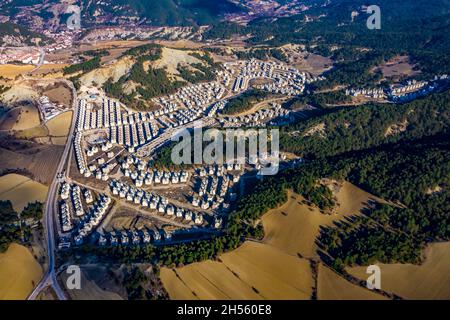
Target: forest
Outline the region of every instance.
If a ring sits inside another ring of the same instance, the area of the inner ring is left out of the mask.
[[[32,219],[34,221],[38,221],[42,218],[43,210],[43,204],[38,202],[30,203],[23,209],[20,215],[20,220],[18,213],[14,210],[11,202],[8,200],[6,201],[0,201],[0,253],[5,252],[9,246],[9,244],[14,242],[21,243],[26,243],[32,239],[31,228],[23,222],[28,219]]]
[[[266,99],[269,94],[263,91],[255,89],[253,89],[246,91],[237,97],[230,99],[221,112],[225,115],[233,115],[248,111],[254,106],[254,104],[263,100]]]
[[[79,72],[86,73],[95,69],[99,68],[101,60],[100,56],[96,56],[96,57],[86,61],[76,64],[71,65],[64,68],[63,71],[64,75],[71,74]]]
[[[371,148],[382,144],[413,140],[443,132],[449,132],[450,118],[450,92],[435,94],[404,104],[397,105],[391,104],[375,104],[371,103],[361,106],[340,108],[320,116],[292,125],[280,127],[280,148],[284,151],[292,152],[310,159],[330,156],[346,152]],[[307,134],[311,129],[323,125],[323,131],[312,134]],[[404,129],[396,131],[391,129],[399,124],[406,124]]]
[[[367,13],[361,12],[360,7],[368,4],[361,0],[350,1],[344,0],[329,1],[315,1],[309,10],[294,16],[279,18],[274,21],[269,18],[259,18],[252,21],[246,26],[242,26],[229,22],[216,23],[203,35],[208,39],[228,39],[236,35],[243,36],[251,35],[246,42],[251,45],[262,45],[276,47],[291,43],[304,45],[312,51],[327,56],[335,54],[329,49],[334,46],[340,50],[360,52],[361,56],[341,54],[338,58],[339,66],[336,71],[332,71],[332,81],[323,85],[332,86],[338,80],[350,81],[354,84],[360,84],[366,81],[377,81],[377,75],[368,74],[368,69],[376,61],[371,50],[386,57],[393,54],[408,54],[422,72],[418,77],[429,78],[438,73],[450,73],[450,37],[448,21],[448,15],[450,11],[450,5],[447,1],[439,0],[431,6],[429,1],[421,0],[412,1],[394,0],[378,0],[371,2],[383,8],[382,25],[381,30],[368,30],[366,26]],[[351,20],[351,14],[354,10],[360,13],[355,19]],[[343,59],[348,62],[357,61],[357,65],[345,64]],[[352,81],[354,75],[356,79]]]

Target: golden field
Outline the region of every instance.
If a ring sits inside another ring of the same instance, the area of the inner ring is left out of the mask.
[[[440,243],[431,244],[425,251],[426,258],[422,265],[400,264],[379,264],[381,271],[381,288],[386,291],[394,293],[403,298],[408,299],[450,299],[450,242]],[[346,269],[349,273],[361,279],[366,279],[367,275],[365,273],[367,267],[353,267]]]
[[[38,109],[34,106],[32,105],[28,105],[26,106],[20,107],[20,112],[17,118],[15,123],[12,128],[13,131],[24,130],[29,129],[40,125],[40,117]]]
[[[262,220],[265,232],[265,237],[261,243],[248,241],[234,251],[221,255],[217,261],[207,261],[193,264],[180,268],[173,269],[165,268],[161,269],[161,278],[164,285],[172,299],[310,299],[315,285],[309,258],[317,258],[315,241],[319,233],[320,225],[330,225],[336,220],[359,213],[361,209],[367,205],[367,201],[376,198],[351,184],[345,181],[336,193],[336,197],[339,204],[335,214],[329,215],[323,214],[316,208],[303,203],[304,198],[292,192],[288,192],[288,202],[276,209],[271,210],[263,216]],[[341,295],[341,300],[352,296],[359,299],[378,298],[378,295],[350,283],[336,275],[330,270],[324,270],[324,276],[320,274],[324,267],[319,267],[320,297],[325,298],[333,296],[336,288],[351,288],[347,296]],[[326,287],[322,281],[331,281]]]
[[[332,270],[320,263],[318,271],[317,296],[318,300],[386,300],[387,298],[368,289],[358,286],[346,280]]]
[[[58,115],[47,122],[46,125],[49,131],[49,135],[55,137],[63,137],[67,136],[69,132],[72,119],[72,111],[68,111]]]
[[[18,65],[6,64],[4,65],[0,65],[0,73],[4,78],[15,79],[16,76],[29,72],[34,69],[34,65]]]
[[[286,254],[268,245],[254,242],[245,242],[241,247],[231,252],[221,255],[218,262],[214,261],[208,261],[192,264],[181,268],[173,269],[165,268],[161,269],[161,278],[164,285],[172,299],[300,299],[305,300],[311,297],[313,283],[311,269],[308,260]]]
[[[40,280],[43,274],[42,268],[34,258],[30,252],[26,247],[16,244],[11,244],[6,252],[0,254],[0,300],[21,300],[26,299],[36,285]]]
[[[315,257],[317,248],[315,241],[322,225],[327,226],[332,225],[333,222],[344,217],[352,215],[359,214],[360,210],[364,207],[369,199],[375,199],[373,196],[345,181],[337,193],[336,196],[339,206],[336,214],[328,215],[322,214],[318,208],[301,204],[304,199],[300,196],[291,192],[288,195],[288,201],[281,207],[267,212],[262,219],[265,232],[264,242],[280,249],[291,255],[301,254],[304,257]]]
[[[47,194],[48,188],[45,186],[31,179],[21,175],[13,174],[10,174],[0,177],[0,200],[11,200],[13,207],[16,212],[22,211],[25,206],[30,202],[40,201],[41,202],[45,202]]]

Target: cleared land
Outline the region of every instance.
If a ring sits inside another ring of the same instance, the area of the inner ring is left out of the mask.
[[[0,300],[23,300],[27,297],[41,278],[43,274],[42,268],[34,258],[30,252],[26,247],[16,244],[11,244],[5,253],[0,254]]]
[[[72,98],[72,93],[70,89],[64,85],[59,85],[59,86],[49,89],[43,92],[43,94],[49,98],[53,103],[62,104],[66,106],[66,107],[70,107],[71,106]]]
[[[386,300],[387,298],[381,295],[351,283],[338,275],[332,270],[320,264],[318,275],[317,296],[319,300]]]
[[[15,108],[5,112],[0,119],[0,130],[5,130],[3,131],[12,130],[16,122],[19,117],[20,112],[20,108]]]
[[[49,135],[55,137],[63,137],[67,136],[69,132],[72,119],[72,115],[73,113],[72,111],[68,111],[61,114],[52,119],[46,123],[46,125],[49,131]]]
[[[113,292],[107,291],[100,288],[94,281],[90,279],[86,276],[85,272],[81,271],[81,290],[66,290],[71,300],[123,300],[119,295]],[[64,284],[66,283],[68,276],[64,271],[61,275]]]
[[[98,86],[102,86],[108,79],[112,78],[115,83],[124,75],[128,73],[133,65],[134,61],[131,57],[125,57],[119,59],[113,63],[99,68],[87,73],[80,78],[81,83],[87,86],[91,86],[95,84]]]
[[[239,248],[229,253],[224,254],[219,258],[219,262],[209,261],[193,264],[182,268],[174,269],[162,268],[161,273],[161,279],[171,299],[309,299],[312,292],[312,274],[308,260],[288,255],[268,245],[252,242],[246,242]]]
[[[9,90],[2,94],[2,103],[9,105],[13,105],[18,102],[25,101],[34,101],[38,99],[40,95],[39,92],[30,86],[28,82],[24,81],[17,81],[11,84],[7,85],[11,87]],[[1,75],[1,70],[0,73]]]
[[[436,243],[429,246],[425,252],[426,258],[422,265],[400,264],[379,264],[381,271],[381,288],[386,291],[394,293],[405,299],[450,299],[450,242],[445,243]],[[354,267],[346,269],[349,273],[361,279],[367,279],[365,272],[367,267]]]
[[[40,145],[34,144],[31,146],[20,150],[10,149],[8,145],[7,146],[8,141],[3,141],[0,146],[0,152],[2,155],[0,158],[0,170],[24,170],[30,173],[35,181],[48,185],[50,184],[56,170],[56,166],[59,160],[63,150],[63,146]]]
[[[374,69],[374,72],[381,72],[385,78],[399,78],[411,76],[421,73],[414,69],[414,65],[412,65],[408,56],[397,56],[380,66]]]
[[[315,54],[305,54],[304,53],[295,55],[291,62],[299,70],[308,72],[314,75],[319,75],[328,70],[332,67],[333,63],[332,59]]]
[[[179,75],[177,68],[180,64],[185,66],[197,63],[202,63],[200,60],[190,55],[191,51],[178,50],[165,47],[162,47],[162,58],[151,64],[156,68],[166,68],[168,74],[173,75]]]
[[[0,177],[0,200],[9,200],[12,202],[14,209],[18,212],[22,211],[25,206],[30,202],[40,201],[41,202],[45,202],[46,197],[48,189],[47,187],[41,184],[26,177],[20,175],[14,174],[10,174]]]

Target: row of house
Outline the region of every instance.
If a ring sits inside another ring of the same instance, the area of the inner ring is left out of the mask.
[[[160,230],[146,229],[139,230],[119,231],[114,231],[100,235],[98,240],[99,246],[104,246],[108,245],[113,246],[121,245],[126,246],[133,245],[135,246],[143,244],[148,244],[153,242],[168,241],[172,240],[172,232],[164,229]]]
[[[197,170],[198,175],[201,177],[205,177],[209,175],[212,176],[222,176],[228,172],[229,171],[240,171],[244,168],[243,167],[241,163],[224,163],[226,164],[206,167],[202,167]]]
[[[380,99],[384,98],[387,96],[382,88],[363,89],[357,88],[352,88],[350,89],[346,89],[345,92],[346,95],[357,97],[360,96],[364,96],[369,98]]]
[[[155,170],[156,171],[132,171],[129,169],[123,169],[124,177],[130,177],[134,183],[137,187],[141,187],[145,184],[146,185],[155,185],[160,184],[165,185],[186,183],[189,178],[189,174],[187,171],[171,172]]]
[[[70,207],[67,202],[63,201],[60,204],[60,211],[61,227],[64,233],[65,232],[69,232],[73,227],[71,213],[70,211]]]
[[[231,184],[229,179],[226,175],[221,177],[214,177],[214,176],[201,179],[201,182],[199,187],[197,196],[193,196],[191,202],[193,206],[197,207],[197,206],[204,210],[212,209],[213,210],[217,209],[224,201],[225,197],[229,190]]]
[[[203,215],[198,212],[194,212],[177,207],[169,203],[166,198],[149,192],[138,188],[135,188],[123,182],[115,180],[109,184],[113,194],[137,205],[145,207],[171,217],[181,218],[184,222],[189,222],[193,221],[196,225],[203,225]]]
[[[85,238],[98,226],[105,215],[111,202],[112,202],[111,198],[106,195],[101,194],[98,200],[85,216],[81,220],[78,226],[78,230],[74,237],[74,240],[77,245],[83,244]]]
[[[287,65],[274,62],[268,62],[251,59],[252,60],[234,62],[225,64],[225,69],[229,74],[233,74],[235,69],[240,71],[235,80],[232,88],[233,92],[238,93],[247,90],[250,81],[258,78],[272,81],[255,87],[263,90],[275,93],[294,96],[303,93],[305,87],[305,83],[310,83],[324,79],[324,77],[317,77],[288,66]]]

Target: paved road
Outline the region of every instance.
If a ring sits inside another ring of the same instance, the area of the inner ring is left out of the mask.
[[[66,300],[65,294],[58,282],[56,278],[55,265],[55,253],[56,243],[54,226],[57,221],[57,213],[56,206],[57,202],[58,176],[59,173],[63,172],[68,157],[71,153],[72,143],[74,133],[76,126],[76,121],[78,114],[78,101],[76,91],[72,83],[67,82],[73,93],[73,107],[74,111],[70,130],[65,148],[57,168],[56,174],[50,187],[48,193],[45,206],[44,219],[44,227],[46,231],[47,250],[48,258],[48,268],[43,278],[30,295],[29,295],[28,300],[34,300],[46,287],[51,286],[54,290],[59,300]]]
[[[41,67],[45,60],[45,50],[43,48],[39,47],[40,55],[38,62],[34,69],[33,69],[27,74],[32,74],[33,72],[37,70]]]

